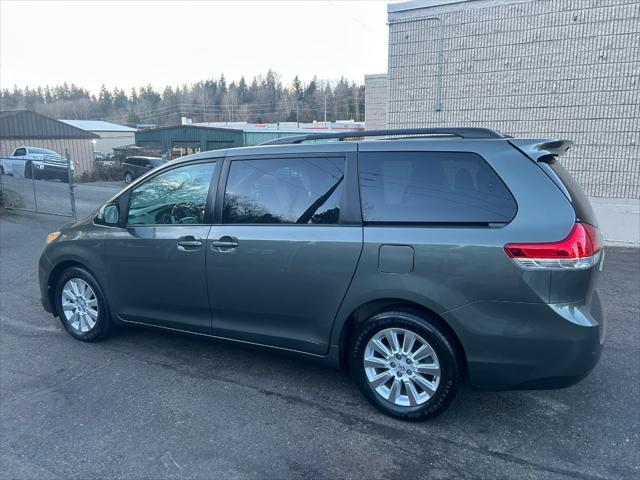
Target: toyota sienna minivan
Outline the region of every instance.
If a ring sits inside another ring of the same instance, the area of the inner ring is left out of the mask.
[[[263,145],[197,153],[169,162],[137,179],[90,216],[50,234],[38,265],[43,308],[59,318],[70,336],[88,343],[106,338],[117,325],[143,325],[269,348],[349,369],[357,386],[373,405],[391,416],[412,421],[432,418],[448,408],[463,383],[481,389],[538,389],[566,387],[585,377],[598,361],[606,331],[596,285],[604,256],[597,222],[586,196],[557,159],[571,146],[564,140],[516,139],[482,128],[437,128],[310,135],[280,139]]]

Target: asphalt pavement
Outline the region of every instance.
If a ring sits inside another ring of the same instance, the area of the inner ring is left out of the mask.
[[[464,390],[447,413],[428,423],[405,423],[387,417],[370,407],[344,372],[325,368],[299,359],[194,337],[143,329],[123,329],[107,341],[94,345],[76,341],[64,332],[58,320],[43,311],[39,302],[36,263],[48,233],[67,220],[55,216],[5,212],[0,217],[0,479],[180,478],[278,479],[399,478],[631,479],[640,477],[640,250],[609,248],[600,284],[609,323],[607,340],[601,361],[589,377],[569,389],[549,391],[483,392]],[[76,191],[81,212],[90,212],[122,185],[101,183],[80,185]]]

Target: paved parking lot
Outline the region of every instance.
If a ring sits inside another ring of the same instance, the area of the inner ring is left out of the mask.
[[[498,393],[464,391],[448,412],[433,421],[420,424],[402,423],[374,411],[361,397],[346,374],[293,358],[200,339],[141,329],[124,329],[106,343],[86,344],[73,340],[39,304],[36,265],[46,234],[64,221],[58,217],[23,214],[0,215],[0,466],[1,478],[181,478],[315,478],[532,478],[638,478],[640,474],[640,256],[638,250],[608,249],[601,286],[609,321],[608,336],[602,360],[591,375],[581,383],[566,390]],[[88,211],[111,194],[117,185],[81,185],[83,211]]]

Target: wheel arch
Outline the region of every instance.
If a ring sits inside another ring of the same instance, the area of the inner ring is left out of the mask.
[[[432,320],[451,341],[459,361],[464,377],[467,376],[468,369],[466,353],[458,336],[450,325],[439,315],[431,309],[418,303],[404,299],[394,298],[385,298],[381,299],[371,300],[355,308],[347,318],[342,327],[339,339],[339,362],[341,367],[347,367],[349,355],[350,346],[354,333],[359,325],[376,314],[385,311],[394,310],[398,310],[419,315],[426,315]]]
[[[60,276],[63,272],[70,268],[75,267],[81,268],[85,270],[95,277],[91,269],[82,263],[76,260],[64,260],[55,265],[49,274],[47,281],[47,291],[49,298],[50,305],[53,310],[53,315],[59,318],[59,313],[57,310],[57,303],[55,300],[55,287]]]

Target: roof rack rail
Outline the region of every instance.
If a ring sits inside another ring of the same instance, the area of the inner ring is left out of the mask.
[[[340,141],[349,138],[371,137],[382,136],[405,136],[409,135],[424,136],[455,136],[466,139],[496,139],[505,138],[505,136],[494,130],[483,128],[468,127],[460,128],[424,128],[392,129],[327,133],[317,133],[295,136],[285,137],[268,141],[260,145],[272,145],[299,144],[306,141],[330,139],[336,139]]]

